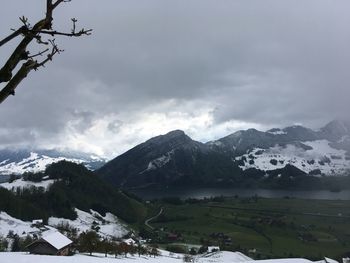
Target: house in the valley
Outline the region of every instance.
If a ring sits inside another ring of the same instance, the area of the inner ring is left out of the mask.
[[[28,251],[32,254],[49,255],[56,255],[67,256],[69,253],[69,249],[72,242],[71,240],[59,232],[57,231],[49,231],[46,233],[44,233],[42,237],[34,242],[27,246]]]
[[[132,246],[136,244],[137,243],[134,239],[130,238],[126,239],[125,238],[122,242],[130,246]]]

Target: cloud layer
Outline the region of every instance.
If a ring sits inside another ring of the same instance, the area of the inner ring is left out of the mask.
[[[252,127],[263,129],[297,123],[301,123],[311,127],[318,127],[335,118],[348,118],[350,90],[350,75],[347,71],[350,67],[350,18],[347,11],[350,7],[349,1],[311,0],[301,2],[272,0],[258,1],[161,0],[141,1],[137,2],[113,0],[74,0],[61,6],[55,15],[54,23],[60,28],[69,30],[71,17],[77,17],[81,26],[94,29],[93,36],[76,39],[57,39],[65,51],[44,69],[30,75],[19,87],[16,96],[10,98],[0,106],[1,134],[0,144],[4,146],[35,145],[42,147],[66,147],[87,151],[92,151],[108,156],[116,155],[152,136],[174,129],[182,129],[198,140],[208,141],[243,128]],[[44,14],[44,3],[22,0],[14,1],[6,0],[6,9],[0,11],[2,19],[0,27],[1,36],[11,33],[9,29],[19,25],[18,17],[25,14],[33,22]],[[11,47],[0,49],[0,60],[4,61]]]

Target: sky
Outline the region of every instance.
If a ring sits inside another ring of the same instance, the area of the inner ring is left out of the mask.
[[[307,0],[303,1],[281,0],[150,0],[144,1],[98,0],[74,0],[59,6],[54,14],[54,28],[68,32],[71,27],[70,18],[78,18],[78,27],[93,28],[93,35],[76,38],[56,37],[56,43],[65,51],[54,58],[53,62],[28,76],[16,90],[16,96],[12,96],[0,105],[0,147],[14,147],[63,148],[94,153],[111,158],[152,137],[176,129],[181,129],[194,139],[204,142],[220,138],[241,129],[254,128],[261,130],[298,124],[317,129],[333,119],[349,119],[350,50],[350,2],[346,0]],[[11,33],[10,29],[21,26],[18,17],[25,15],[32,24],[45,15],[45,0],[4,0],[7,8],[1,8],[0,39]],[[2,67],[17,41],[0,48],[0,59]],[[37,45],[31,45],[32,53],[39,50]]]

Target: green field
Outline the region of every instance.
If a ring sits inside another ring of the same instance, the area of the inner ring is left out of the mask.
[[[154,228],[153,232],[160,244],[170,242],[196,244],[217,245],[226,250],[239,250],[255,258],[288,257],[304,257],[312,259],[319,259],[325,256],[339,259],[344,254],[350,252],[350,201],[341,201],[289,199],[269,199],[257,197],[253,198],[219,198],[203,201],[182,202],[178,200],[166,200],[155,202],[152,207],[163,207],[163,213],[149,224]],[[178,235],[170,241],[169,235]]]

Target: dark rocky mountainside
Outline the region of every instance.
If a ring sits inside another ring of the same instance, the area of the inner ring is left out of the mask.
[[[334,121],[317,131],[300,126],[293,126],[282,129],[275,128],[264,132],[253,129],[236,132],[218,140],[205,143],[194,141],[182,131],[176,130],[153,138],[135,147],[112,160],[96,171],[104,178],[115,185],[127,188],[134,187],[142,187],[155,184],[165,186],[191,184],[229,184],[236,185],[252,178],[264,178],[273,177],[280,178],[284,176],[293,177],[293,174],[318,176],[325,175],[342,175],[347,174],[350,167],[350,156],[349,152],[350,136],[349,122]]]

